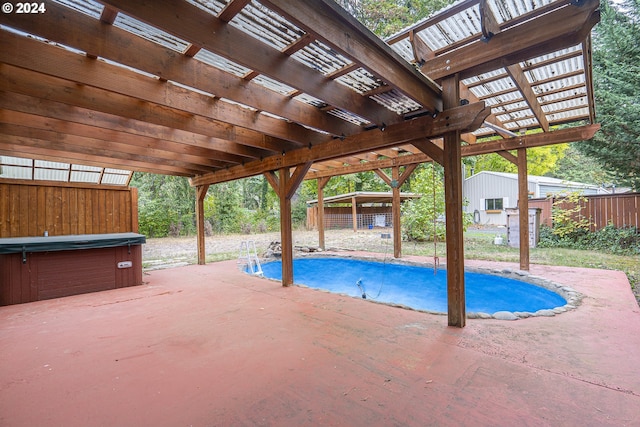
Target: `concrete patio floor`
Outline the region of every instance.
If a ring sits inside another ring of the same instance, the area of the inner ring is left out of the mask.
[[[640,312],[623,272],[532,265],[530,272],[570,286],[586,295],[580,308],[560,315],[511,321],[469,319],[464,329],[447,327],[447,318],[298,287],[283,288],[279,283],[239,273],[234,261],[154,271],[145,276],[147,285],[0,308],[0,426],[228,426],[232,425],[441,426],[640,426]],[[517,269],[517,265],[467,261],[467,265],[478,265]]]

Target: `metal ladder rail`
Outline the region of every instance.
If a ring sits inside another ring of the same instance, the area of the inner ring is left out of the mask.
[[[263,276],[263,272],[261,266],[259,258],[258,258],[254,240],[249,240],[247,241],[241,241],[240,248],[238,260],[238,264],[240,268],[245,267],[249,274],[259,276]]]

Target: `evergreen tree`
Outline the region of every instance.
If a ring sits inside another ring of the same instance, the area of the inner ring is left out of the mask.
[[[601,125],[601,129],[592,140],[582,142],[576,145],[577,149],[588,157],[596,158],[614,177],[619,185],[628,185],[640,191],[640,0],[624,0],[615,6],[605,0],[601,3],[601,21],[595,31],[593,51],[593,67],[597,120]]]

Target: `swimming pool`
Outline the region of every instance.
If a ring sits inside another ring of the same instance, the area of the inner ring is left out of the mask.
[[[332,258],[307,258],[295,259],[293,263],[295,283],[313,288],[386,303],[400,305],[419,310],[440,313],[447,313],[447,294],[446,273],[445,269],[438,269],[435,275],[433,269],[424,266],[346,258],[330,257]],[[528,317],[537,313],[547,313],[555,309],[557,312],[566,311],[567,299],[555,292],[544,287],[507,277],[491,274],[475,272],[465,272],[466,305],[468,313],[486,313],[490,315],[499,312],[521,313],[520,317]],[[281,280],[281,261],[273,261],[262,265],[264,277]]]

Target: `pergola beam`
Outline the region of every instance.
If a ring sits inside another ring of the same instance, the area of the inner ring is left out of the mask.
[[[461,156],[465,157],[485,154],[506,152],[520,148],[530,148],[591,139],[601,126],[596,124],[557,130],[553,132],[518,136],[492,141],[483,142],[473,145],[466,145],[461,147]],[[391,167],[395,165],[406,165],[434,161],[429,155],[422,153],[403,155],[393,159],[386,159],[320,171],[313,171],[308,173],[305,179],[315,179],[330,176],[337,176]]]
[[[470,131],[479,127],[489,113],[489,109],[485,107],[483,103],[477,103],[453,108],[440,114],[436,118],[426,117],[417,118],[410,121],[389,126],[383,131],[377,129],[342,139],[338,138],[321,145],[294,150],[285,155],[247,163],[241,167],[233,167],[226,170],[194,177],[191,181],[192,185],[211,184],[255,175],[311,161],[317,161],[338,158],[361,152],[371,151],[383,147],[388,147],[405,143],[421,136],[438,136],[454,130],[465,131]]]
[[[132,120],[123,120],[119,117],[75,107],[60,103],[8,92],[0,91],[0,110],[5,112],[5,118],[11,115],[18,117],[12,121],[17,124],[24,124],[30,127],[48,128],[77,135],[122,142],[143,147],[163,148],[170,152],[188,156],[198,156],[201,160],[214,159],[238,164],[255,159],[257,155],[265,156],[274,154],[274,151],[250,149],[245,146],[210,137],[201,136],[174,129]]]

